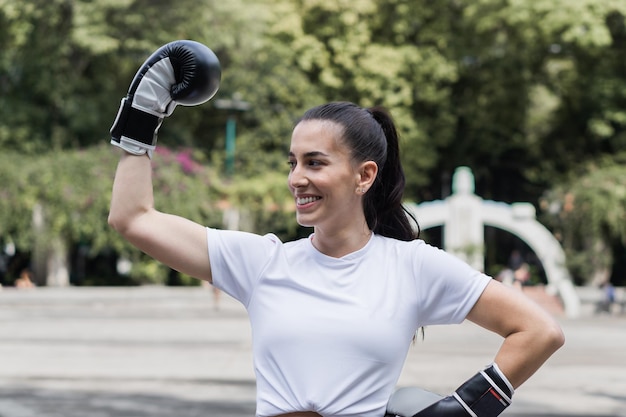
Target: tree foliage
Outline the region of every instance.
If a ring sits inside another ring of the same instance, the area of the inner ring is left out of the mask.
[[[469,166],[475,173],[477,194],[501,201],[537,201],[549,189],[557,201],[574,185],[569,179],[582,166],[596,166],[585,173],[586,181],[599,182],[598,190],[624,163],[614,155],[626,147],[626,3],[620,0],[532,0],[349,0],[182,0],[173,4],[143,0],[0,0],[0,177],[5,185],[0,191],[0,237],[27,247],[35,239],[31,227],[33,204],[44,202],[50,232],[62,234],[70,242],[89,241],[93,252],[107,247],[126,255],[133,251],[117,239],[105,223],[115,157],[102,149],[120,101],[139,66],[157,47],[176,39],[195,39],[214,49],[223,66],[222,86],[215,99],[239,96],[250,104],[249,111],[234,113],[217,107],[214,100],[202,106],[180,109],[161,126],[160,144],[170,149],[155,160],[155,177],[166,184],[157,191],[157,201],[165,208],[215,225],[224,210],[240,209],[252,229],[262,232],[277,230],[286,237],[302,233],[294,224],[284,180],[286,152],[293,123],[307,108],[325,101],[348,100],[367,106],[382,104],[390,109],[398,125],[407,180],[407,198],[417,201],[447,197],[452,172],[459,166]],[[564,223],[580,234],[586,225],[613,222],[611,206],[589,196],[595,203],[577,211],[581,219]],[[224,179],[225,123],[230,116],[237,116],[236,175]],[[174,170],[181,158],[206,167],[192,174]],[[624,239],[597,232],[607,244]],[[577,190],[577,202],[586,201],[582,190]],[[605,201],[624,204],[615,194]]]
[[[579,282],[601,284],[610,278],[611,269],[614,261],[612,248],[616,245],[626,245],[626,182],[626,155],[622,153],[615,160],[608,158],[589,164],[572,173],[570,180],[553,188],[543,196],[541,203],[544,213],[544,221],[550,225],[560,239],[567,254],[568,266]]]
[[[71,150],[30,157],[11,152],[0,154],[0,181],[8,186],[0,190],[0,234],[5,242],[13,242],[19,251],[30,251],[35,240],[47,242],[59,237],[68,246],[79,244],[89,249],[86,256],[93,257],[104,251],[111,249],[134,264],[131,276],[139,282],[150,281],[162,283],[168,273],[167,269],[141,254],[109,227],[107,223],[112,181],[119,154],[118,150],[107,145],[99,145],[83,150]],[[229,210],[238,210],[246,221],[241,223],[251,231],[272,231],[284,239],[294,234],[293,209],[283,177],[271,172],[252,181],[230,184],[213,168],[208,165],[202,153],[188,148],[175,151],[162,146],[157,148],[152,161],[155,203],[161,211],[177,214],[203,225],[222,228],[227,226],[223,213]],[[41,208],[43,228],[33,229],[33,213]],[[152,271],[147,276],[144,271]]]

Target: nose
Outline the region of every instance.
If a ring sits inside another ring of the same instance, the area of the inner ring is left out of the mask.
[[[288,176],[288,184],[290,189],[295,189],[304,187],[308,184],[308,180],[303,170],[299,168],[299,164],[292,167]]]

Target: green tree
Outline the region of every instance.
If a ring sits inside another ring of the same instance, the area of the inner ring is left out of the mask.
[[[95,2],[82,0],[0,0],[0,42],[3,52],[0,59],[0,147],[27,153],[45,152],[49,150],[92,145],[106,139],[120,100],[124,96],[132,78],[144,60],[159,46],[177,39],[193,39],[207,44],[222,58],[226,70],[230,70],[228,55],[234,48],[246,54],[245,45],[252,44],[258,34],[251,16],[245,12],[250,2],[238,1],[223,2],[215,0],[184,0],[173,4],[140,0],[107,0]],[[209,106],[202,110],[183,113],[163,127],[172,145],[200,144],[210,150],[222,122]],[[239,33],[247,34],[248,38],[240,39]],[[245,32],[236,29],[243,26],[248,27]]]
[[[622,143],[624,83],[623,58],[624,2],[558,1],[511,2],[503,0],[485,0],[476,2],[379,0],[345,1],[293,0],[285,3],[284,16],[276,25],[275,35],[279,41],[293,44],[295,65],[303,70],[326,98],[352,100],[364,105],[386,104],[396,116],[404,140],[404,157],[409,179],[409,192],[416,198],[434,198],[445,194],[450,175],[457,166],[469,165],[477,175],[479,192],[484,196],[506,201],[536,200],[546,186],[575,166],[576,161],[592,159]],[[609,146],[597,146],[599,142],[616,143]],[[570,150],[573,140],[579,146]]]
[[[433,137],[440,158],[434,172],[451,172],[458,165],[469,165],[477,176],[477,191],[483,196],[509,202],[524,200],[535,202],[547,186],[573,168],[581,161],[594,159],[608,150],[586,145],[598,142],[598,137],[590,134],[596,113],[608,113],[615,116],[620,112],[615,104],[624,97],[623,91],[612,90],[612,86],[624,85],[624,73],[612,63],[623,59],[623,51],[618,53],[616,47],[621,41],[612,34],[617,34],[620,21],[623,27],[625,11],[623,2],[567,1],[552,1],[512,2],[500,0],[485,0],[474,2],[445,2],[444,11],[437,19],[446,22],[447,41],[444,54],[455,65],[458,77],[452,88],[450,107],[455,130],[448,140]],[[587,106],[588,98],[613,92],[612,100],[592,99],[593,106]],[[618,126],[616,130],[604,132],[619,142],[624,125]],[[589,71],[596,66],[605,68],[601,71]],[[585,108],[594,112],[571,110]],[[441,27],[441,23],[432,23],[433,27]]]
[[[622,152],[617,158],[605,158],[599,162],[589,163],[569,175],[571,179],[547,191],[542,200],[543,218],[546,224],[550,225],[560,239],[567,254],[568,266],[579,283],[599,285],[611,279],[612,267],[614,260],[614,248],[626,248],[626,185],[623,180],[626,176],[626,156]],[[614,278],[623,284],[623,277]]]
[[[273,27],[272,36],[279,41],[291,45],[293,52],[289,62],[304,72],[326,101],[342,100],[353,101],[364,106],[383,105],[390,109],[396,120],[403,141],[402,146],[410,151],[403,153],[410,188],[427,185],[426,171],[432,167],[437,157],[428,143],[430,130],[436,130],[443,135],[451,132],[446,121],[449,89],[445,88],[457,77],[454,69],[434,45],[419,45],[411,42],[407,27],[413,25],[408,21],[419,17],[426,12],[417,8],[413,9],[402,2],[360,1],[293,1],[285,1],[281,16]]]
[[[182,0],[174,4],[141,0],[0,0],[0,173],[11,185],[0,191],[0,237],[32,242],[32,212],[35,202],[45,201],[50,230],[62,230],[67,241],[93,239],[93,248],[112,247],[127,254],[105,224],[86,231],[70,223],[68,212],[82,219],[81,209],[106,217],[105,197],[96,206],[85,206],[90,189],[76,173],[98,165],[92,158],[88,168],[72,158],[101,151],[120,101],[137,69],[151,52],[166,42],[187,37],[208,44],[219,55],[223,70],[222,86],[215,99],[230,98],[237,94],[250,104],[249,111],[237,114],[236,175],[220,185],[219,209],[240,210],[250,229],[261,232],[276,230],[288,237],[301,232],[291,218],[284,163],[292,125],[307,107],[331,100],[352,100],[364,106],[383,104],[392,111],[400,130],[410,200],[425,200],[446,196],[452,171],[459,165],[470,166],[476,175],[478,194],[495,200],[537,202],[544,190],[565,181],[580,163],[609,159],[626,144],[626,106],[626,4],[619,0],[538,0],[530,2],[499,0],[456,1],[408,0],[231,0]],[[225,123],[229,113],[211,102],[199,107],[178,109],[160,130],[160,145],[177,151],[193,148],[193,160],[207,165],[214,186],[224,172]],[[164,208],[195,216],[205,208],[202,193]],[[57,189],[43,179],[47,177],[70,183]],[[72,191],[64,200],[46,193]]]

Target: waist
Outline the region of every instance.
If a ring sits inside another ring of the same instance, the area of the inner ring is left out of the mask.
[[[283,414],[275,416],[273,417],[323,417],[319,414],[314,412],[295,412],[293,413]]]

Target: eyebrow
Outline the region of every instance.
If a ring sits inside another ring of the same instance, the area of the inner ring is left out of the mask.
[[[303,157],[308,158],[323,156],[323,157],[327,157],[329,156],[325,153],[320,151],[312,151],[304,154]],[[289,151],[289,157],[295,157],[295,155],[293,152]]]

